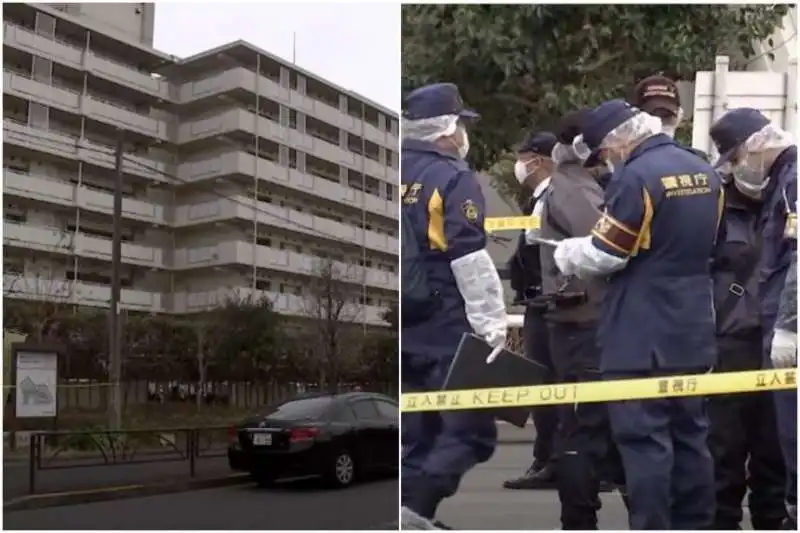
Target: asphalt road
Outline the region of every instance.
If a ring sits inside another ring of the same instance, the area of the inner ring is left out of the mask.
[[[87,504],[3,513],[3,530],[234,530],[238,529],[259,530],[269,529],[296,530],[311,529],[334,530],[395,529],[398,510],[398,484],[395,478],[364,483],[342,490],[320,489],[318,483],[293,483],[269,489],[260,489],[251,484],[222,488]]]
[[[530,465],[532,458],[532,445],[510,444],[499,447],[491,461],[478,467],[466,476],[457,495],[443,502],[437,517],[447,525],[456,529],[485,530],[549,530],[560,529],[560,504],[556,491],[526,491],[502,489],[502,484],[505,480],[519,475]],[[627,513],[618,493],[601,494],[603,508],[599,514],[600,530],[628,530]],[[750,529],[749,523],[742,523],[745,529]],[[745,522],[750,520],[745,508]]]

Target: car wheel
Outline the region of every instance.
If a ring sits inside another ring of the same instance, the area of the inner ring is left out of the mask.
[[[350,485],[355,481],[356,475],[356,463],[351,453],[345,450],[332,454],[326,477],[329,483],[336,487],[345,487]]]

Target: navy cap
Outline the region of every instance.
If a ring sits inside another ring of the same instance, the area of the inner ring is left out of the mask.
[[[642,111],[621,99],[614,99],[601,104],[587,114],[583,126],[583,140],[592,152],[584,163],[584,167],[592,167],[599,164],[600,146],[603,140],[610,132]]]
[[[406,97],[403,118],[411,120],[417,120],[447,115],[456,115],[463,120],[474,120],[481,118],[479,114],[472,110],[465,108],[457,86],[452,83],[439,83],[421,87],[414,90]]]
[[[736,151],[749,137],[769,124],[770,120],[759,111],[752,108],[738,108],[729,111],[718,120],[710,129],[710,135],[720,155],[715,164],[716,168],[729,161]]]
[[[516,153],[534,153],[544,157],[552,157],[553,150],[558,141],[554,133],[546,132],[534,132],[528,133],[520,144],[516,148]]]

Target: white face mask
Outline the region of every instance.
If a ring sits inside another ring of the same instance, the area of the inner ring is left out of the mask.
[[[610,174],[613,174],[615,170],[615,166],[610,160],[606,160],[605,163],[605,165],[607,169]]]
[[[450,139],[454,147],[456,148],[460,158],[465,159],[469,151],[470,146],[469,143],[469,139],[466,131],[463,127],[459,127],[456,132]],[[459,131],[461,136],[462,141],[460,145],[456,140],[457,135]]]
[[[515,162],[514,169],[514,175],[517,180],[521,185],[525,181],[529,174],[526,163],[519,160]]]
[[[469,153],[470,145],[468,135],[466,131],[462,129],[462,145],[458,149],[459,155],[461,159],[465,159]]]

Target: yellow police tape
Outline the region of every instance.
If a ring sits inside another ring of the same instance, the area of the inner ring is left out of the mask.
[[[796,389],[796,367],[787,369],[717,373],[579,383],[569,383],[523,387],[507,387],[469,390],[414,393],[402,393],[401,398],[401,412],[412,412],[478,409],[599,402],[679,397]]]
[[[508,231],[517,230],[536,229],[540,229],[540,217],[536,216],[516,216],[514,217],[487,217],[485,220],[485,229],[487,232]]]

